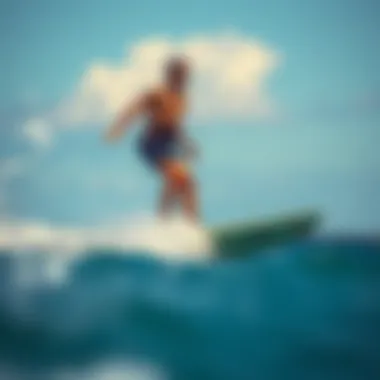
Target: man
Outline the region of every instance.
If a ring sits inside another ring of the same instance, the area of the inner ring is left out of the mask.
[[[107,135],[109,142],[119,138],[122,134],[138,116],[143,116],[148,121],[139,144],[139,151],[145,161],[159,173],[163,183],[163,189],[159,205],[159,214],[165,216],[178,204],[185,216],[194,221],[198,220],[198,212],[196,192],[194,180],[186,162],[189,155],[194,153],[193,149],[186,138],[182,127],[182,123],[186,110],[186,98],[185,94],[189,77],[189,66],[184,58],[171,58],[165,66],[164,86],[144,94],[132,104],[125,107],[110,128]]]

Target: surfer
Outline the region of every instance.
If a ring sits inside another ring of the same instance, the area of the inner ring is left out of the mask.
[[[164,83],[161,87],[144,93],[133,102],[124,107],[108,130],[106,137],[108,141],[118,140],[136,118],[141,116],[146,119],[146,125],[139,142],[139,152],[146,163],[157,171],[162,179],[163,187],[158,210],[160,216],[166,216],[176,205],[180,206],[184,215],[195,222],[198,218],[198,210],[195,181],[188,166],[187,159],[196,153],[193,145],[185,134],[182,124],[186,110],[186,92],[190,71],[188,62],[183,57],[174,57],[167,62],[164,69]]]

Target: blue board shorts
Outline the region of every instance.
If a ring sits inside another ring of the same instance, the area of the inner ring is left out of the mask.
[[[139,144],[139,150],[140,154],[144,160],[146,162],[151,166],[156,167],[164,160],[176,158],[180,158],[180,143],[178,134],[177,130],[169,129],[161,129],[159,130],[150,130],[141,137]]]

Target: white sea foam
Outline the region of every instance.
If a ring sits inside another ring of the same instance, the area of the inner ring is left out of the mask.
[[[164,221],[148,216],[139,216],[120,222],[94,227],[62,227],[39,221],[0,221],[0,250],[12,252],[15,258],[14,277],[18,289],[29,289],[42,283],[48,283],[56,285],[64,283],[70,270],[71,264],[100,248],[105,248],[104,252],[116,251],[121,255],[146,255],[172,263],[193,261],[202,262],[210,260],[212,249],[211,239],[206,230],[187,221],[177,218]]]
[[[37,375],[28,372],[19,368],[18,369],[5,366],[0,363],[0,378],[11,380],[34,380],[38,379],[43,380],[169,380],[170,378],[167,373],[162,368],[147,362],[135,361],[126,362],[110,361],[108,362],[102,362],[80,369],[66,369],[59,368],[46,373],[42,372]]]
[[[188,259],[204,257],[205,252],[210,251],[211,242],[206,230],[199,226],[179,218],[161,220],[151,217],[137,217],[124,222],[109,224],[105,226],[89,227],[62,227],[39,221],[0,221],[0,248],[21,251],[40,251],[64,254],[77,253],[101,247],[120,249],[124,251],[144,250],[163,257],[177,259],[183,258]]]
[[[50,379],[57,380],[130,380],[168,380],[169,378],[162,369],[147,363],[134,363],[131,362],[127,363],[102,363],[80,371],[64,371],[60,374],[52,376]]]

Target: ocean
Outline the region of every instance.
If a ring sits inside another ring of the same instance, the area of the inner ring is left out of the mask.
[[[4,248],[0,255],[0,380],[132,380],[225,380],[314,379],[351,380],[380,379],[380,239],[329,236],[296,241],[232,259],[198,256],[196,260],[174,260],[152,250],[93,246],[76,255],[24,249]]]

